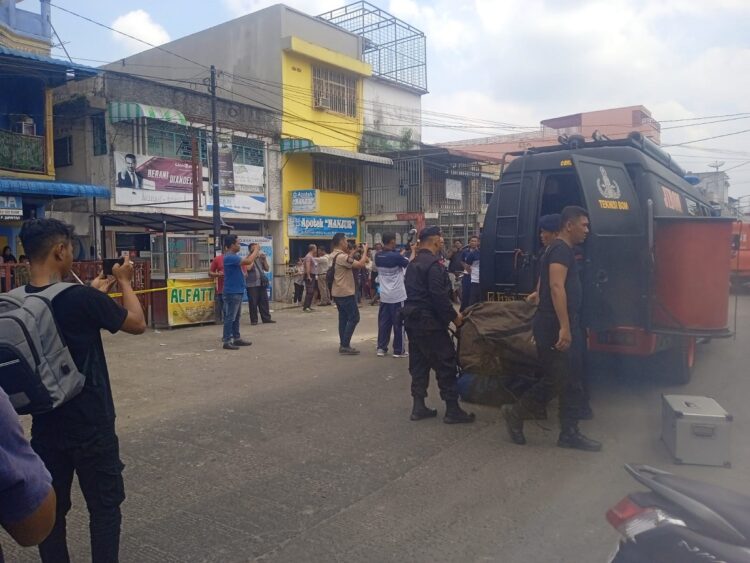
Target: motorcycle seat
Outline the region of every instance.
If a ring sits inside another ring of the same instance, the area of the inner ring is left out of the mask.
[[[718,486],[670,474],[660,474],[653,477],[653,480],[697,501],[712,510],[723,518],[745,537],[746,541],[745,545],[750,545],[750,496],[746,495]]]

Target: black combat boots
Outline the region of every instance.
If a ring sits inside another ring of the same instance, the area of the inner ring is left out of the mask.
[[[508,433],[512,442],[518,445],[526,445],[526,439],[523,432],[523,419],[516,411],[514,405],[506,404],[501,407],[501,412],[505,420]]]
[[[410,418],[411,421],[416,421],[428,418],[433,418],[437,416],[437,410],[428,408],[425,404],[424,398],[420,397],[413,397],[413,407]]]
[[[457,400],[446,400],[446,413],[443,420],[446,424],[472,423],[475,421],[475,417],[474,413],[467,413],[460,407]]]
[[[560,433],[557,446],[564,448],[578,449],[584,451],[597,452],[602,449],[602,443],[589,438],[582,434],[578,428],[577,424],[564,425],[564,427]]]

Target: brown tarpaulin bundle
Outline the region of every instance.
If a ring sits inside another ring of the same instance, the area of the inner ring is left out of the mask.
[[[484,376],[512,377],[517,376],[532,376],[539,368],[536,348],[532,336],[532,322],[536,307],[522,301],[511,301],[507,302],[484,302],[471,307],[464,312],[465,320],[458,334],[458,362],[463,372]]]
[[[524,301],[506,302],[484,302],[471,307],[464,312],[465,320],[458,334],[458,362],[463,374],[459,381],[459,389],[463,400],[474,403],[496,406],[515,402],[520,394],[535,382],[539,368],[536,348],[532,336],[532,321],[537,307],[528,304]],[[535,418],[544,416],[532,413],[524,418]]]

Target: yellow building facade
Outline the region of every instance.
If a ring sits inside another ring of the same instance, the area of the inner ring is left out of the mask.
[[[356,185],[357,174],[352,174],[353,185],[344,177],[335,179],[343,185],[327,185],[324,175],[330,173],[334,177],[338,166],[345,172],[362,165],[355,160],[362,138],[363,126],[362,79],[371,75],[371,66],[361,61],[291,36],[282,52],[282,139],[282,153],[283,241],[286,259],[293,262],[307,251],[308,243],[326,244],[327,250],[333,234],[339,230],[352,239],[360,240],[361,186]],[[314,204],[303,208],[293,207],[293,196],[300,191],[311,193],[314,189]],[[284,143],[299,141],[297,149],[284,150]]]

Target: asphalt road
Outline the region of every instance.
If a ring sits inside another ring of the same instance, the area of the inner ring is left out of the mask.
[[[596,454],[557,449],[554,424],[527,427],[527,447],[509,444],[497,409],[473,406],[477,424],[448,426],[438,419],[410,423],[408,360],[375,357],[376,307],[364,307],[354,343],[366,353],[359,357],[338,357],[335,308],[320,308],[310,315],[294,309],[274,313],[278,324],[251,328],[243,317],[243,336],[253,340],[254,346],[238,351],[220,350],[218,326],[150,332],[143,336],[107,335],[105,342],[113,381],[126,485],[121,561],[134,563],[161,562],[319,561],[374,562],[404,561],[601,562],[612,551],[618,536],[604,520],[604,511],[637,486],[621,469],[627,461],[645,462],[742,491],[750,491],[750,445],[747,400],[750,395],[746,350],[750,339],[750,297],[741,298],[738,339],[717,341],[700,347],[694,380],[686,387],[674,388],[604,367],[595,377],[593,399],[596,420],[581,425],[587,433],[604,441],[604,452]],[[711,395],[733,414],[732,469],[672,465],[660,439],[660,394],[667,392]],[[89,561],[87,511],[78,492],[67,521],[73,561]],[[12,547],[4,534],[0,537],[9,561],[37,561],[36,551]],[[443,409],[434,390],[428,402]]]

